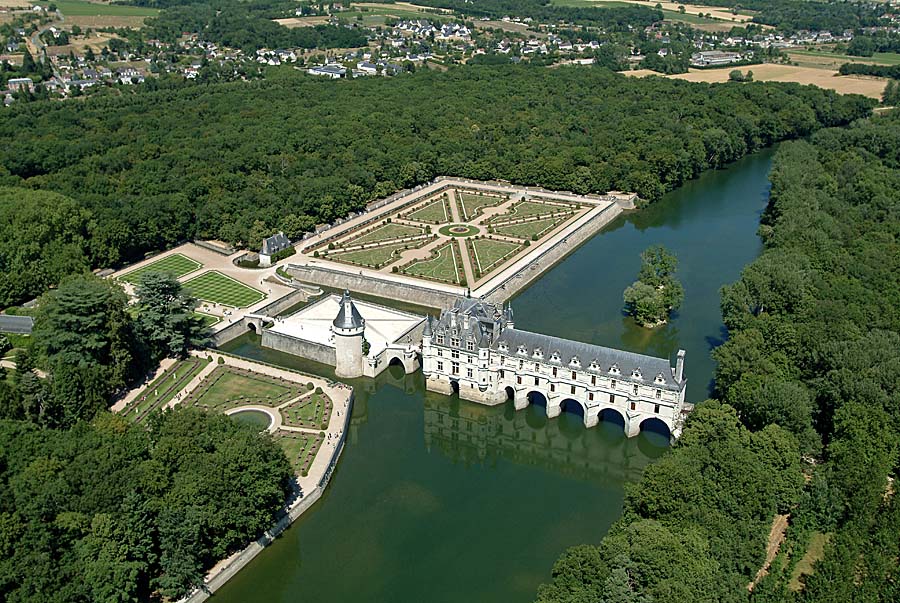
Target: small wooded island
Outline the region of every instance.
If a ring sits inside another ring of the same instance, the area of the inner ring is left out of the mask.
[[[662,246],[651,246],[641,253],[642,264],[637,280],[624,291],[624,299],[626,310],[638,323],[647,328],[653,328],[666,323],[671,313],[681,305],[684,295],[683,287],[674,276],[677,268],[677,258]]]

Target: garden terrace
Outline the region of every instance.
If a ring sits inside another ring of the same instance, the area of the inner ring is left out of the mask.
[[[118,280],[134,285],[138,284],[144,275],[151,272],[168,273],[178,278],[202,268],[203,264],[180,253],[174,253],[144,265],[137,269],[126,273],[118,277]]]
[[[203,370],[209,363],[209,359],[193,356],[177,362],[153,381],[124,409],[123,414],[130,420],[134,422],[141,422],[151,411],[163,408]]]
[[[266,298],[265,294],[229,276],[217,271],[208,271],[184,282],[184,286],[192,295],[201,300],[214,303],[237,308],[244,308],[252,305]]]
[[[279,409],[283,419],[283,425],[311,429],[326,429],[331,415],[333,405],[329,397],[319,390],[306,396]]]
[[[302,476],[306,476],[324,439],[322,433],[307,433],[283,430],[277,430],[273,435],[274,439],[283,449],[294,470]]]
[[[303,390],[299,384],[238,368],[227,366],[220,366],[213,370],[201,384],[185,399],[185,403],[208,410],[224,411],[243,406],[257,406],[276,407],[300,396]]]
[[[415,260],[411,263],[399,268],[399,272],[431,280],[455,284],[464,285],[466,281],[461,256],[455,243],[451,241],[433,250],[429,259]]]

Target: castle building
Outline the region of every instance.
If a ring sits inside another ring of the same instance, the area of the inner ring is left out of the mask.
[[[647,421],[658,421],[665,425],[672,437],[680,435],[684,417],[692,406],[685,402],[684,351],[679,349],[675,366],[665,359],[603,347],[516,329],[511,307],[502,308],[479,299],[460,298],[449,310],[442,311],[440,318],[427,318],[422,335],[422,367],[428,390],[448,394],[458,392],[460,398],[494,406],[512,398],[516,410],[524,409],[529,403],[545,403],[548,417],[556,417],[564,410],[572,410],[582,415],[586,427],[592,427],[603,419],[612,418],[622,421],[628,437],[636,436]]]

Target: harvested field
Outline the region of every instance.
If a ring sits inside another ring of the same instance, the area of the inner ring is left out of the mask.
[[[59,11],[67,18],[71,16],[101,16],[105,15],[118,16],[141,17],[153,16],[158,14],[159,10],[151,8],[95,2],[91,2],[84,0],[54,0]]]
[[[731,70],[738,69],[745,73],[749,70],[753,72],[754,80],[764,81],[797,82],[797,83],[814,85],[824,89],[830,89],[842,94],[859,94],[873,98],[880,99],[888,80],[881,78],[854,76],[839,76],[836,71],[807,67],[771,64],[761,64],[739,67],[725,67],[720,69],[692,70],[688,73],[661,77],[669,77],[688,81],[714,83],[728,81]],[[623,73],[636,77],[660,74],[647,70],[639,70]]]
[[[330,17],[326,15],[319,15],[317,16],[300,17],[276,19],[274,21],[279,24],[289,28],[309,27],[326,24],[328,23]]]
[[[78,15],[74,16],[66,16],[66,26],[77,25],[83,29],[91,28],[95,29],[108,27],[138,29],[142,26],[147,16],[110,15]]]

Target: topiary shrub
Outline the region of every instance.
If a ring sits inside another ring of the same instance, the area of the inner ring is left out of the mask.
[[[316,387],[315,389],[315,393],[318,394],[322,394],[323,392],[322,388],[320,387]]]

